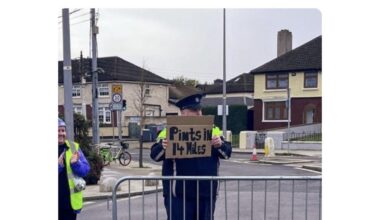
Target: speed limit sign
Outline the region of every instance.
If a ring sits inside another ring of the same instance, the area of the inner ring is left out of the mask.
[[[116,93],[112,95],[112,100],[114,103],[118,103],[121,102],[122,98],[120,94]]]

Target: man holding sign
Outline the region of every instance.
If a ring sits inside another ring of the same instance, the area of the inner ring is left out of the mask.
[[[168,117],[167,128],[161,131],[158,136],[157,141],[151,148],[151,158],[156,161],[163,161],[162,172],[162,176],[218,176],[219,158],[228,159],[231,155],[231,144],[225,141],[219,128],[213,125],[213,116],[202,116],[200,101],[203,95],[195,94],[184,98],[177,102],[176,106],[180,108],[182,117]],[[168,215],[168,220],[176,220],[183,219],[184,214],[187,220],[200,219],[198,220],[213,219],[213,217],[218,186],[218,182],[205,180],[201,181],[191,180],[184,181],[180,180],[167,181],[163,180],[163,191],[165,207]]]

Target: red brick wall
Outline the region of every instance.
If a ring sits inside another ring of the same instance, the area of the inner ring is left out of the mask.
[[[290,125],[299,125],[304,124],[304,110],[307,105],[314,105],[316,108],[314,119],[316,123],[322,123],[322,100],[321,96],[316,98],[292,98],[291,103],[291,121]],[[255,99],[254,102],[254,119],[253,123],[254,127],[254,130],[263,130],[276,128],[287,127],[287,122],[262,122],[262,109],[263,101]]]

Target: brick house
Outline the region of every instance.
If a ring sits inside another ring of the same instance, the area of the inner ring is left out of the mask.
[[[285,50],[283,54],[279,54],[278,57],[250,71],[254,78],[254,130],[265,130],[286,127],[288,122],[287,101],[287,89],[290,88],[290,126],[318,123],[322,123],[322,36],[319,36],[304,44],[292,50]]]

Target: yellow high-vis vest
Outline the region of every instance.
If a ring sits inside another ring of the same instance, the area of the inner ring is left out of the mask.
[[[74,189],[73,173],[70,165],[70,161],[72,156],[72,152],[71,147],[69,141],[66,140],[65,142],[66,144],[69,148],[70,149],[66,150],[65,157],[66,168],[68,181],[70,192],[70,198],[71,206],[73,210],[79,210],[82,208],[83,204],[83,198],[82,191],[78,192],[75,192]],[[74,142],[75,148],[77,152],[79,149],[79,144]]]

